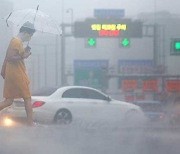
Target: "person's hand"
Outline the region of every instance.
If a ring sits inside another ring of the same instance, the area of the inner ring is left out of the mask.
[[[1,72],[1,76],[2,76],[4,80],[5,78],[5,73],[3,72]]]
[[[31,54],[31,52],[29,51],[25,51],[22,57],[25,59],[27,59]]]
[[[1,69],[1,75],[3,78],[4,80],[5,78],[5,73],[6,63],[5,60]]]
[[[26,51],[24,52],[30,52],[31,48],[31,47],[27,45],[24,50]]]

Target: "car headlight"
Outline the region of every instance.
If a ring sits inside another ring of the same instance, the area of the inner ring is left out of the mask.
[[[13,120],[8,117],[5,117],[3,120],[3,126],[8,127],[14,126],[14,124]]]

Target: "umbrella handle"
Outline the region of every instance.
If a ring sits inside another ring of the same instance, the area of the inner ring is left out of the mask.
[[[31,48],[29,46],[30,41],[29,40],[26,46],[27,47]]]

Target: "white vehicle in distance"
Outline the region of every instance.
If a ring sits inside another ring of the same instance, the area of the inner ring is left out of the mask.
[[[135,122],[137,125],[137,121],[141,120],[145,117],[141,109],[137,106],[133,104],[112,99],[107,95],[96,89],[88,87],[80,86],[66,86],[58,89],[50,96],[32,96],[33,115],[34,121],[39,123],[54,124],[68,124],[72,122],[76,123],[77,121],[94,122],[101,122],[112,124],[117,123],[115,124],[121,125],[123,121],[124,123],[131,122],[129,123]],[[15,100],[12,106],[3,111],[3,117],[7,116],[12,119],[26,119],[26,115],[24,107],[24,101],[19,99],[20,100]]]

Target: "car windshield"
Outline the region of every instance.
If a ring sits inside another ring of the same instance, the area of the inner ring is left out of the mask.
[[[0,0],[0,66],[1,70],[0,89],[0,154],[180,154],[180,149],[180,25],[180,0],[20,0]]]

